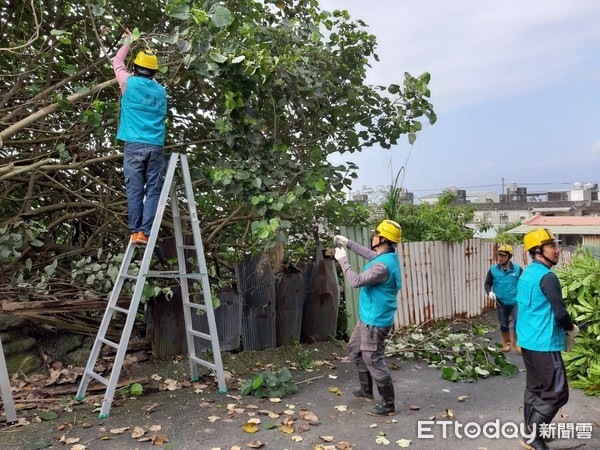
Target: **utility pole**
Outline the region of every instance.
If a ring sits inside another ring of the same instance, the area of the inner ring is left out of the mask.
[[[506,193],[504,191],[504,180],[505,180],[503,176],[501,179],[502,190],[501,194],[502,194]]]

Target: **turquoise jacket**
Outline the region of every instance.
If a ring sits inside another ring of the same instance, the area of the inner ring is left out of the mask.
[[[126,88],[121,99],[121,113],[117,139],[127,142],[141,143],[164,146],[165,136],[165,120],[167,109],[167,98],[165,88],[152,79],[136,76],[132,76],[127,79]]]
[[[540,285],[542,278],[552,271],[543,264],[533,262],[523,272],[519,280],[517,290],[517,296],[519,312],[519,319],[516,325],[519,346],[528,350],[549,352],[554,351],[561,351],[565,349],[563,328],[557,323],[550,303],[542,291]]]
[[[401,287],[401,275],[398,257],[395,251],[378,255],[365,265],[364,269],[367,270],[373,263],[382,263],[386,265],[389,275],[386,281],[378,284],[362,286],[359,298],[359,313],[361,321],[368,325],[382,327],[392,326],[394,322],[394,317],[397,307],[397,295]]]
[[[517,303],[517,284],[522,270],[519,266],[514,264],[511,262],[508,269],[505,272],[500,265],[496,264],[489,269],[493,277],[493,291],[496,296],[497,300],[506,305],[512,305]]]

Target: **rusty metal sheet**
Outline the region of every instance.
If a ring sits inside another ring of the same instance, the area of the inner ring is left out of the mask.
[[[214,311],[220,347],[220,351],[232,351],[240,348],[241,329],[242,325],[242,304],[240,295],[231,289],[227,289],[219,292],[220,305]],[[197,314],[192,309],[192,319],[193,329],[205,333],[209,333],[208,321],[206,314]],[[211,342],[202,338],[194,337],[195,347],[197,351],[208,350],[212,349]]]
[[[242,332],[243,346],[245,350],[262,350],[276,347],[276,300],[275,279],[267,255],[246,255],[243,261],[236,264],[235,268],[238,291],[242,299]]]
[[[301,340],[305,342],[328,340],[336,336],[337,328],[337,322],[340,294],[335,262],[332,258],[325,257],[321,247],[317,245],[317,255],[309,286],[308,295],[304,305],[301,335]]]
[[[295,342],[299,342],[301,333],[303,312],[304,304],[307,292],[304,271],[303,270],[293,273],[282,273],[277,283],[276,294],[276,340],[277,346],[291,345]]]

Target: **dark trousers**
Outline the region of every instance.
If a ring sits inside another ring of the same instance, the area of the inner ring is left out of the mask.
[[[391,382],[391,377],[385,359],[385,340],[392,327],[379,327],[368,325],[359,320],[356,325],[350,338],[347,347],[350,360],[355,363],[359,372],[369,372],[377,385],[380,386]]]
[[[552,418],[560,408],[568,402],[569,396],[569,389],[564,365],[560,351],[548,352],[533,351],[522,348],[522,355],[526,371],[526,384],[525,399],[526,403],[530,403],[536,410],[547,417]]]

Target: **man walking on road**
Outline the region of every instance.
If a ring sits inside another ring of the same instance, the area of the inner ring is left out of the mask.
[[[487,274],[485,282],[485,289],[489,299],[496,302],[497,311],[500,328],[503,338],[503,352],[509,352],[511,347],[510,319],[512,315],[515,330],[516,328],[518,307],[516,298],[517,290],[517,283],[522,271],[521,267],[512,263],[511,259],[514,253],[510,245],[503,244],[498,247],[497,254],[497,259],[498,263],[491,267]],[[513,343],[515,349],[520,355],[521,351],[517,343],[517,335],[514,331]]]
[[[139,245],[146,245],[154,219],[164,179],[165,163],[164,148],[165,132],[165,119],[167,111],[167,97],[165,88],[155,81],[154,77],[158,70],[158,58],[149,50],[140,51],[134,61],[134,74],[127,71],[125,61],[131,46],[127,43],[121,47],[113,60],[112,65],[122,93],[120,118],[117,139],[125,142],[124,149],[124,171],[126,191],[128,204],[129,226],[132,232],[132,243]],[[124,37],[130,39],[131,33],[126,31]]]
[[[550,269],[559,262],[560,249],[557,241],[549,229],[539,228],[524,236],[524,246],[532,258],[532,262],[523,272],[519,280],[517,290],[517,298],[519,306],[519,319],[517,323],[518,343],[522,350],[523,361],[526,369],[526,387],[524,397],[524,415],[525,423],[536,436],[530,445],[521,440],[522,447],[537,450],[545,450],[549,448],[543,439],[544,424],[549,424],[560,408],[568,402],[569,394],[567,379],[561,353],[572,344],[572,339],[579,331],[565,307],[562,297],[562,291],[559,279]]]
[[[335,257],[351,287],[360,287],[359,308],[359,318],[348,343],[349,358],[357,365],[360,388],[352,393],[356,396],[369,401],[373,400],[373,382],[374,380],[383,401],[370,410],[368,414],[378,416],[395,415],[395,396],[393,382],[385,360],[385,340],[394,322],[394,317],[397,307],[397,294],[401,287],[401,277],[400,266],[396,252],[396,244],[400,241],[402,232],[399,224],[390,220],[383,220],[378,226],[371,242],[371,250],[343,236],[338,235],[333,238],[336,246]],[[361,274],[357,274],[352,268],[348,260],[345,248],[369,260]]]

